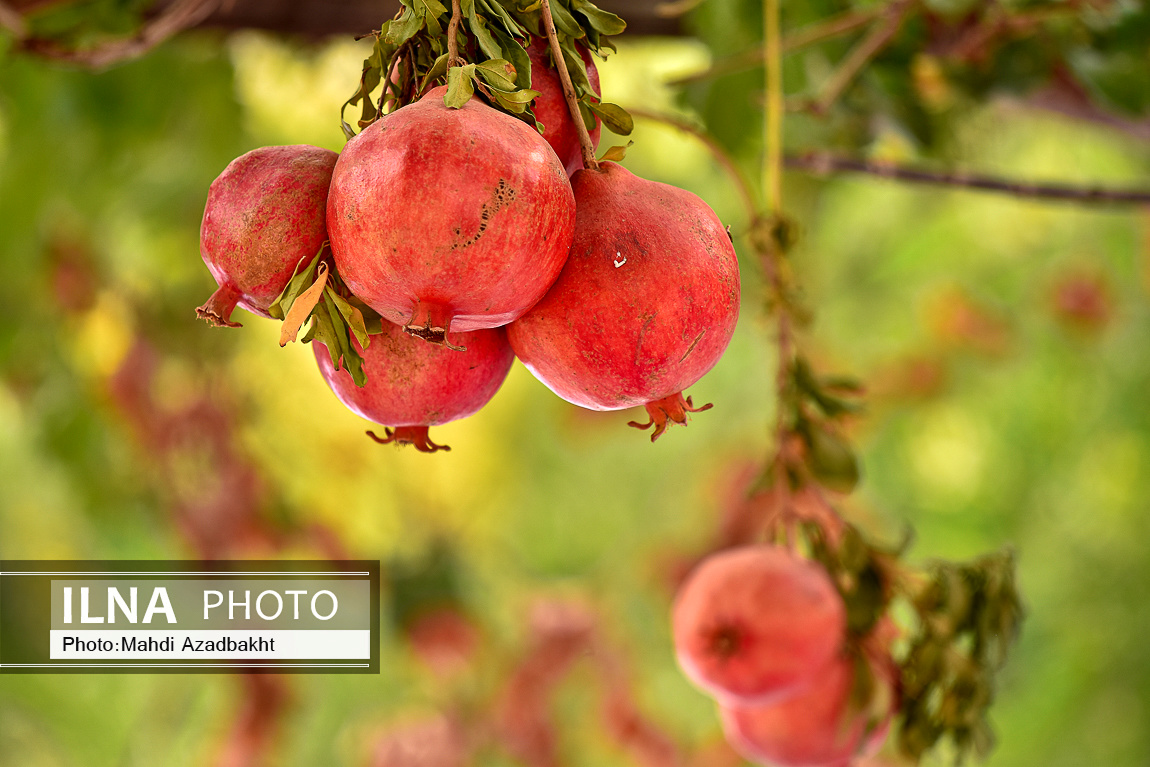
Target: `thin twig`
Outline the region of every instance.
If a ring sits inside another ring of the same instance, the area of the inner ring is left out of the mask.
[[[792,325],[783,272],[784,248],[779,228],[783,226],[782,169],[782,134],[785,107],[782,74],[782,51],[780,37],[780,0],[764,0],[764,139],[763,188],[766,215],[757,223],[754,239],[762,264],[777,321],[776,424],[775,429],[776,451],[775,467],[782,517],[786,518],[792,504],[791,491],[787,469],[790,430],[787,415],[788,394],[791,387],[793,350]]]
[[[703,143],[731,178],[735,185],[748,216],[748,220],[753,220],[757,215],[757,207],[754,194],[749,183],[733,159],[726,151],[705,129],[679,116],[628,106],[627,110],[632,116],[668,125],[693,136]]]
[[[459,57],[458,42],[458,34],[462,16],[461,5],[460,0],[452,0],[451,9],[451,17],[449,23],[447,34],[448,68],[462,64]]]
[[[788,155],[785,160],[787,167],[824,175],[839,172],[857,172],[912,183],[973,189],[1034,199],[1067,201],[1084,204],[1150,204],[1150,190],[1081,187],[1059,184],[1042,184],[960,172],[936,172],[886,163],[839,157],[827,153],[813,152],[799,155]]]
[[[881,7],[862,11],[849,11],[803,27],[783,37],[781,46],[784,54],[789,54],[815,44],[849,33],[865,26],[875,19],[882,12]],[[706,70],[667,83],[673,86],[678,86],[750,69],[763,65],[766,46],[760,45],[741,53],[721,60]]]
[[[131,36],[106,42],[91,48],[77,50],[68,48],[54,40],[32,37],[23,38],[18,45],[22,49],[48,58],[80,65],[95,69],[101,69],[124,60],[141,56],[179,32],[197,25],[207,19],[220,5],[220,0],[176,0],[162,13],[142,26]]]
[[[594,147],[583,119],[575,92],[558,39],[549,0],[542,0],[542,12],[545,34],[548,39],[555,67],[559,76],[567,105],[579,138],[584,168],[597,171],[599,167],[594,155]]]
[[[906,17],[910,3],[900,0],[887,8],[884,14],[885,20],[873,27],[866,37],[853,48],[823,87],[815,101],[814,108],[819,112],[826,112],[840,96],[871,59],[889,43],[897,33]]]

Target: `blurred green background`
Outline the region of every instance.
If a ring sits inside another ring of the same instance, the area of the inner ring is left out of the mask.
[[[337,111],[356,83],[365,47],[345,39],[310,45],[256,33],[184,35],[141,59],[95,75],[8,52],[0,65],[0,558],[104,559],[350,555],[418,566],[434,551],[450,550],[454,591],[480,636],[470,669],[447,680],[414,661],[412,648],[387,626],[381,676],[291,676],[281,722],[266,752],[274,765],[366,764],[391,723],[465,699],[478,702],[527,641],[524,615],[538,597],[574,595],[593,604],[609,637],[623,652],[643,711],[685,746],[699,748],[720,738],[714,708],[675,667],[668,630],[669,563],[703,549],[742,477],[771,447],[773,351],[757,265],[747,258],[740,325],[726,357],[689,394],[716,407],[653,444],[625,425],[636,413],[592,414],[559,401],[517,364],[498,396],[476,417],[432,430],[453,452],[431,456],[376,446],[323,385],[308,347],[278,348],[276,325],[242,313],[243,330],[214,331],[193,316],[215,286],[198,256],[198,226],[208,185],[232,158],[261,144],[306,143],[341,149]],[[854,374],[869,386],[868,412],[853,427],[866,473],[860,491],[842,503],[851,518],[889,541],[910,524],[918,534],[911,558],[963,558],[1015,544],[1029,617],[1003,679],[993,718],[999,741],[991,767],[1150,764],[1150,556],[1150,212],[1133,208],[1088,208],[846,176],[823,179],[787,174],[786,199],[804,234],[792,262],[817,317],[802,339],[821,370]],[[0,676],[0,765],[217,765],[243,706],[245,685],[230,676]],[[871,123],[860,149],[873,158],[944,163],[1008,177],[1118,186],[1147,186],[1150,148],[1124,134],[989,97],[948,114],[943,135],[926,141],[895,119]],[[698,110],[750,173],[757,164],[759,70],[678,96],[665,82],[706,67],[723,32],[714,3],[695,20],[701,39],[620,39],[618,54],[601,66],[605,99],[657,111]],[[699,193],[739,235],[748,223],[732,187],[703,146],[670,128],[640,120],[625,164],[634,172]],[[564,765],[635,764],[604,737],[589,704],[590,680],[577,674],[560,688],[556,708]],[[799,147],[823,139],[806,116],[789,121],[788,141]],[[504,756],[482,754],[480,764],[514,764]]]

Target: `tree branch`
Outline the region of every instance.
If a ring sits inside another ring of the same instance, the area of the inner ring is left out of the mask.
[[[805,26],[783,37],[781,47],[784,54],[792,53],[801,49],[848,33],[865,26],[875,19],[881,12],[881,8],[862,11],[850,11]],[[750,69],[763,65],[765,58],[765,45],[759,46],[719,61],[706,70],[669,82],[673,86],[679,86],[720,76]]]
[[[550,6],[550,0],[542,0],[542,14],[545,34],[548,40],[554,64],[560,79],[564,95],[580,144],[584,168],[590,170],[598,170],[599,166],[594,155],[594,147],[583,119],[574,88],[558,38]]]
[[[206,20],[221,4],[221,0],[176,0],[159,15],[143,24],[137,32],[130,36],[105,42],[87,49],[71,49],[54,40],[34,37],[18,37],[18,45],[20,49],[51,59],[80,65],[93,69],[102,69],[124,60],[141,56],[179,32],[197,25]],[[0,10],[0,21],[13,9],[5,4]]]
[[[823,87],[814,103],[815,110],[821,114],[830,108],[871,59],[889,43],[901,27],[911,5],[908,0],[900,0],[887,7],[884,13],[885,20],[873,27],[866,37],[855,46]]]
[[[705,129],[683,118],[674,115],[656,112],[642,108],[627,106],[627,110],[632,116],[668,125],[697,138],[707,148],[733,181],[745,208],[749,221],[754,220],[757,215],[757,208],[754,194],[749,183],[732,158]]]
[[[458,41],[458,34],[462,13],[460,0],[451,0],[451,15],[447,31],[448,67],[458,66],[462,63],[459,58]]]
[[[964,188],[999,193],[1024,198],[1072,202],[1082,204],[1150,204],[1150,190],[1083,187],[1058,184],[1042,184],[960,172],[935,172],[885,163],[839,157],[823,152],[810,152],[803,154],[786,156],[785,161],[786,167],[822,175],[844,172],[862,173],[911,183]]]

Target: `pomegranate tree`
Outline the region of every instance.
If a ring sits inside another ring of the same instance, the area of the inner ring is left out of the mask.
[[[329,185],[338,155],[331,151],[307,145],[260,147],[232,161],[210,187],[200,232],[201,256],[220,288],[197,311],[198,316],[216,326],[239,327],[229,318],[236,305],[260,316],[272,317],[267,311],[284,289],[298,265],[306,265],[318,253],[326,239],[325,212]]]
[[[370,345],[364,350],[353,337],[352,342],[362,356],[367,382],[365,386],[357,386],[348,370],[336,369],[325,345],[314,341],[312,346],[322,375],[342,403],[361,417],[388,427],[383,438],[368,432],[376,441],[383,443],[411,444],[424,453],[450,449],[429,440],[428,427],[450,422],[474,414],[493,397],[509,371],[513,356],[502,329],[476,331],[469,334],[452,334],[451,341],[467,345],[464,351],[428,344],[404,332],[399,326],[383,321],[381,334],[372,335]]]
[[[753,545],[714,553],[698,565],[680,589],[675,601],[672,622],[676,653],[683,670],[692,681],[724,703],[761,704],[782,699],[810,684],[839,654],[845,637],[846,617],[842,599],[824,569],[781,548]]]
[[[327,208],[327,220],[336,267],[352,292],[386,319],[427,340],[444,343],[449,332],[499,327],[517,318],[539,300],[555,280],[567,257],[575,219],[574,201],[564,168],[551,148],[532,127],[473,98],[457,109],[444,105],[445,88],[435,88],[419,101],[377,120],[349,142],[335,167]]]
[[[736,253],[725,229],[713,211],[696,195],[675,187],[639,178],[615,163],[605,161],[598,169],[577,171],[572,181],[577,210],[574,239],[567,265],[543,300],[507,329],[516,354],[538,379],[563,399],[591,410],[613,410],[645,405],[651,421],[640,429],[655,425],[652,441],[663,433],[668,421],[684,423],[693,404],[681,394],[714,366],[732,337],[738,315],[740,282]]]

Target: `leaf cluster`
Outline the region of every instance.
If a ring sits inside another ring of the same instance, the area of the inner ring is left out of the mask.
[[[843,377],[820,377],[816,375],[807,360],[801,355],[795,358],[789,369],[784,393],[779,405],[787,410],[788,430],[799,438],[803,447],[802,455],[806,469],[818,484],[837,492],[849,493],[858,485],[861,474],[858,458],[842,433],[841,424],[846,417],[861,412],[862,387],[857,381]]]
[[[436,0],[404,0],[400,13],[371,34],[375,41],[371,55],[364,61],[359,86],[343,107],[358,106],[362,109],[358,124],[361,129],[388,112],[420,99],[430,88],[447,84],[446,105],[458,109],[477,92],[496,108],[536,124],[530,103],[539,93],[531,89],[532,69],[527,49],[533,38],[544,38],[540,0],[460,0],[461,15],[456,43],[461,61],[449,62],[450,4]],[[627,25],[617,16],[599,8],[587,0],[553,0],[551,7],[561,49],[585,123],[593,129],[596,115],[615,132],[626,136],[632,129],[631,117],[617,105],[604,103],[588,78],[579,45],[602,57],[615,50],[608,36],[620,34]],[[341,114],[341,126],[349,139],[356,134]]]
[[[1016,586],[1014,554],[1008,550],[967,563],[939,562],[933,566],[927,584],[912,601],[919,618],[919,628],[901,665],[902,707],[903,722],[898,743],[903,752],[916,760],[945,737],[952,742],[960,759],[971,753],[984,758],[993,746],[993,735],[985,715],[993,701],[995,675],[1005,662],[1009,647],[1017,637],[1024,614]]]
[[[288,340],[295,340],[295,334],[302,325],[310,319],[312,325],[302,339],[303,344],[317,340],[325,345],[335,370],[342,368],[349,372],[357,386],[364,386],[366,381],[361,350],[368,348],[371,336],[382,332],[382,318],[350,292],[337,273],[326,242],[319,254],[302,270],[297,266],[296,272],[283,291],[268,311],[276,319],[284,320],[285,332],[281,336],[281,347]],[[353,336],[360,349],[352,342]]]

